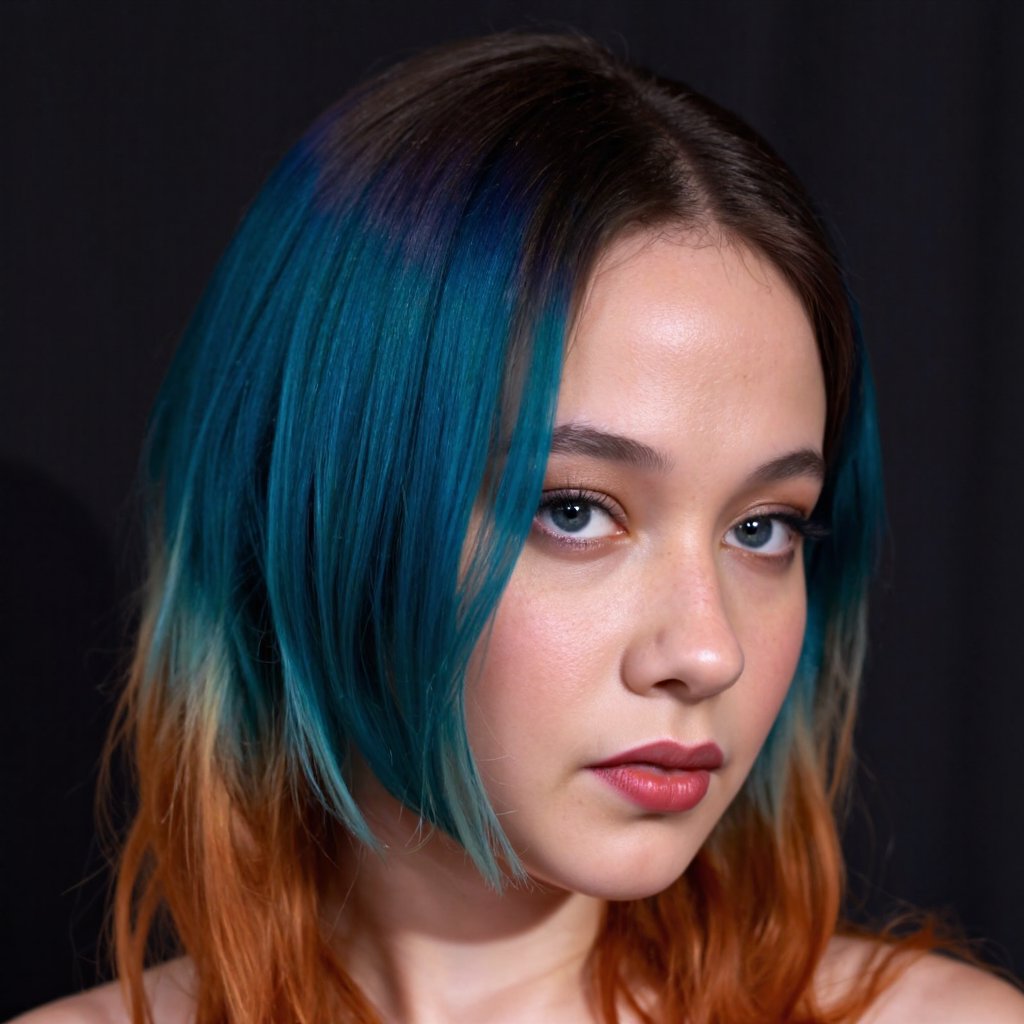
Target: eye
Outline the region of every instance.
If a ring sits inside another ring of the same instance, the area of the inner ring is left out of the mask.
[[[534,522],[539,531],[559,541],[577,545],[583,545],[619,535],[623,532],[619,513],[611,507],[610,500],[601,495],[579,490],[549,492],[544,495],[537,511]]]
[[[786,555],[795,548],[797,539],[804,534],[802,517],[793,515],[767,514],[751,515],[734,526],[725,535],[725,544],[767,557]]]

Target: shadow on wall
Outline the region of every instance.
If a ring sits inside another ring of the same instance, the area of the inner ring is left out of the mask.
[[[117,676],[123,663],[122,619],[117,608],[115,568],[107,541],[81,504],[33,469],[0,461],[0,776],[6,781],[0,792],[0,951],[5,978],[0,989],[0,1020],[106,976],[98,961],[108,881],[106,864],[95,838],[93,809],[100,750],[111,717]],[[69,955],[53,956],[62,942]]]

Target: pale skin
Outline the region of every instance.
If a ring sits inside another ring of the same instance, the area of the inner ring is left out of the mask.
[[[467,729],[489,796],[532,881],[496,895],[454,841],[427,832],[370,777],[357,777],[357,796],[387,850],[384,857],[354,851],[351,871],[324,906],[348,968],[388,1021],[416,1024],[594,1023],[583,989],[583,965],[607,901],[659,893],[684,871],[745,779],[783,700],[799,654],[806,614],[799,532],[791,523],[811,514],[820,490],[826,395],[813,333],[800,302],[775,269],[754,253],[710,229],[699,234],[665,231],[627,236],[611,246],[593,275],[569,346],[556,416],[559,439],[548,463],[544,504],[498,610],[488,645],[475,654],[467,690]],[[906,971],[865,1016],[864,1024],[928,1021],[977,1024],[1024,1022],[1024,996],[984,972],[929,956]],[[591,766],[623,750],[665,738],[688,744],[715,742],[724,754],[703,799],[690,811],[646,813],[596,774]],[[106,986],[27,1014],[21,1024],[128,1021],[116,986]],[[156,1024],[181,1024],[192,1019],[191,966],[184,958],[147,973]],[[818,974],[818,989],[825,1001],[857,979],[869,944],[837,938]]]

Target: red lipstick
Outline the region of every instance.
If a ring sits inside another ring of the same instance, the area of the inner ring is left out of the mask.
[[[690,747],[671,741],[659,741],[623,752],[590,767],[593,772],[640,808],[655,813],[676,813],[693,809],[706,795],[710,782],[710,772],[723,766],[723,754],[715,743],[706,743]]]

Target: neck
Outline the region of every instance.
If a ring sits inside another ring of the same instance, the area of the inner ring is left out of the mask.
[[[460,845],[441,833],[423,830],[418,820],[377,786],[370,800],[361,795],[360,802],[385,848],[380,855],[362,848],[354,849],[351,862],[329,907],[335,937],[343,952],[346,968],[387,1020],[410,1024],[458,1024],[463,1021],[593,1021],[586,985],[586,961],[604,917],[604,901],[531,883],[508,884],[500,894],[488,886]]]

